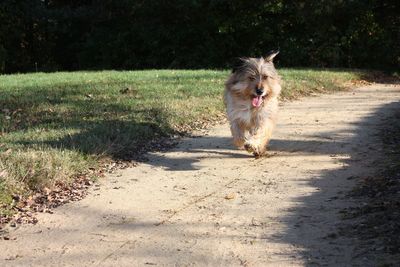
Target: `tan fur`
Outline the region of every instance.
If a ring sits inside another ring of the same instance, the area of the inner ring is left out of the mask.
[[[276,122],[278,109],[278,98],[281,90],[280,79],[273,65],[272,60],[276,53],[266,58],[249,58],[243,59],[243,65],[231,74],[225,85],[224,101],[226,106],[228,118],[230,123],[234,144],[240,148],[244,148],[258,157],[264,154],[268,143],[271,138],[274,127]],[[252,100],[256,94],[256,88],[263,88],[265,92],[263,102],[260,107],[253,107]]]

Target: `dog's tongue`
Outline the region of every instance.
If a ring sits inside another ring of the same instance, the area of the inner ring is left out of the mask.
[[[252,103],[253,107],[260,107],[263,101],[262,96],[257,96],[253,98]]]

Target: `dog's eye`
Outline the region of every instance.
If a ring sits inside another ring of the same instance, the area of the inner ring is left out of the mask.
[[[266,75],[262,75],[262,79],[265,80],[269,77]]]
[[[255,79],[255,77],[253,76],[249,76],[248,79],[252,81],[256,80]]]

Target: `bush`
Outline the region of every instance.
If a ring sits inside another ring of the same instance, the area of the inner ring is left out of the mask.
[[[279,58],[281,66],[374,68],[383,69],[398,69],[400,59],[399,34],[400,22],[398,1],[389,0],[383,1],[374,0],[368,1],[270,1],[186,0],[150,1],[128,0],[115,1],[109,0],[87,0],[83,1],[71,0],[3,0],[0,4],[0,44],[0,71],[8,73],[42,70],[116,69],[171,68],[223,68],[228,66],[236,56],[260,56],[272,49],[280,48],[283,55]]]

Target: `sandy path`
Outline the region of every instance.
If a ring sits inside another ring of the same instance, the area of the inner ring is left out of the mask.
[[[379,146],[376,142],[376,131],[400,104],[400,87],[377,85],[347,92],[308,98],[286,104],[281,108],[279,125],[270,148],[269,157],[256,160],[245,152],[232,149],[227,124],[212,129],[205,137],[184,140],[177,148],[167,153],[154,153],[149,155],[150,161],[109,177],[97,191],[93,190],[89,196],[80,202],[69,204],[55,210],[55,214],[41,214],[37,225],[20,227],[10,233],[16,240],[0,241],[0,266],[142,266],[146,265],[169,266],[293,266],[316,265],[343,266],[353,264],[356,241],[336,235],[340,221],[338,211],[353,204],[344,195],[352,186],[354,181],[347,178],[371,173],[379,154]],[[366,259],[366,266],[372,263]]]

